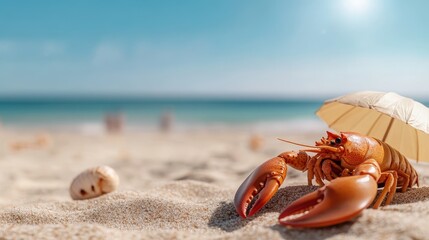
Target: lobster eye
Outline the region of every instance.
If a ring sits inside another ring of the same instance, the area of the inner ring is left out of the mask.
[[[335,139],[335,143],[340,144],[341,142],[341,137],[340,139],[339,137]]]
[[[330,142],[330,146],[331,144],[332,146],[335,145],[335,141],[331,140]]]

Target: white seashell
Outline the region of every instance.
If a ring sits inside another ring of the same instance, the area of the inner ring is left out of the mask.
[[[69,190],[71,195],[72,199],[76,200],[80,200],[93,198],[98,197],[104,194],[112,192],[116,190],[119,184],[119,177],[116,173],[111,167],[105,166],[99,166],[92,168],[88,169],[76,176],[72,182]]]

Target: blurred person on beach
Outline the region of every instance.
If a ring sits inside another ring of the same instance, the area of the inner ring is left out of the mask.
[[[166,111],[162,113],[159,120],[160,128],[161,131],[164,132],[169,132],[172,130],[173,120],[174,122],[174,117],[171,111]]]
[[[109,133],[120,133],[123,131],[124,123],[124,118],[123,114],[119,113],[110,113],[106,115],[104,120],[105,124],[106,131]]]

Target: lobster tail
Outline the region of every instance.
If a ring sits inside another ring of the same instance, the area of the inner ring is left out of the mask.
[[[388,144],[380,140],[376,140],[382,145],[384,152],[384,156],[383,161],[380,165],[382,171],[393,170],[398,173],[398,185],[402,186],[402,190],[403,192],[415,185],[418,184],[418,175],[416,171],[407,158],[397,150]]]

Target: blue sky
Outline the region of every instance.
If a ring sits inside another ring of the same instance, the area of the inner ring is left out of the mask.
[[[49,95],[188,96],[301,97],[329,97],[362,90],[394,91],[410,97],[426,98],[429,87],[429,16],[429,1],[423,0],[408,1],[394,0],[337,0],[245,1],[217,0],[149,1],[33,1],[29,2],[0,0],[0,96],[29,95]]]

